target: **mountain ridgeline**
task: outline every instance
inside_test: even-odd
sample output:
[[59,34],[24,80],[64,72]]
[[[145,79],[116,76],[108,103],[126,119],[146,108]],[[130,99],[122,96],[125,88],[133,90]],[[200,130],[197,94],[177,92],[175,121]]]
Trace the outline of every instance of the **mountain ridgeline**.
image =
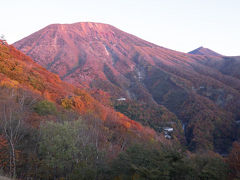
[[201,46],[201,47],[198,48],[194,50],[189,52],[189,54],[201,55],[208,56],[215,56],[220,57],[224,55],[221,55],[207,48],[205,48]]
[[[220,153],[227,153],[233,142],[239,138],[238,121],[240,118],[240,76],[239,72],[240,58],[223,56],[208,49],[200,48],[187,54],[175,51],[150,43],[130,34],[124,32],[110,25],[98,23],[92,23],[61,24],[56,24],[50,25],[13,44],[18,49],[33,59],[48,70],[59,75],[62,80],[78,87],[91,91],[100,90],[109,95],[110,105],[133,120],[137,121],[154,129],[158,132],[162,132],[163,127],[172,127],[177,138],[191,150],[195,151],[202,150],[213,150]],[[122,101],[116,99],[120,98],[127,99]]]

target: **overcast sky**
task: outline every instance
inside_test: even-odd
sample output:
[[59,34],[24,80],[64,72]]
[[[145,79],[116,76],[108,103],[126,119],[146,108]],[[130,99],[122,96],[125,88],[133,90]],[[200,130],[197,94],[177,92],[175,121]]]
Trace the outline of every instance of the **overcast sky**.
[[0,0],[0,34],[4,34],[9,43],[15,42],[50,24],[57,23],[67,23],[84,22],[88,21],[93,22],[100,22],[110,24],[124,31],[135,35],[143,39],[168,48],[184,52],[190,51],[200,46],[203,46],[225,55],[240,55],[240,0]]

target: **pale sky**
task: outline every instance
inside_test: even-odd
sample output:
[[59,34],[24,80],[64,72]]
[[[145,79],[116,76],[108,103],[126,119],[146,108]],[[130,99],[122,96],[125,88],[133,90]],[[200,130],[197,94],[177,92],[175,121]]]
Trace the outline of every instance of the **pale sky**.
[[50,24],[58,23],[93,22],[98,22],[110,24],[124,31],[161,46],[183,52],[188,52],[201,46],[209,48],[223,55],[240,55],[240,0],[117,0],[27,0],[0,0],[0,34],[4,34],[9,44],[17,41]]

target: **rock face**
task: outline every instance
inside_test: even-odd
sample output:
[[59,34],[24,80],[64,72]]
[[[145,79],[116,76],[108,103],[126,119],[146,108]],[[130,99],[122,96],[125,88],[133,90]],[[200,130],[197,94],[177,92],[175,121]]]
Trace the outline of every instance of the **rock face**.
[[[91,89],[100,89],[110,94],[115,100],[124,97],[128,100],[126,103],[132,101],[142,104],[152,105],[155,110],[163,106],[169,113],[168,114],[174,113],[184,126],[184,131],[187,143],[190,149],[213,149],[220,152],[226,151],[233,141],[238,138],[237,132],[237,128],[234,123],[236,119],[240,119],[240,80],[236,74],[231,74],[229,69],[226,73],[222,68],[224,64],[228,64],[227,58],[205,48],[200,48],[189,54],[175,51],[150,43],[130,34],[124,32],[110,25],[98,23],[77,23],[73,24],[53,24],[15,43],[15,47],[33,58],[35,61],[51,71],[58,74],[62,79],[75,85]],[[154,122],[165,122],[164,126],[169,126],[168,117],[163,117],[160,119],[154,119]],[[156,125],[149,121],[149,125],[153,127]],[[237,59],[233,58],[236,64]],[[132,117],[137,117],[135,113]]]
[[217,53],[207,48],[201,47],[198,48],[194,50],[189,52],[189,54],[201,55],[210,56],[215,56],[220,57],[224,55],[222,55]]

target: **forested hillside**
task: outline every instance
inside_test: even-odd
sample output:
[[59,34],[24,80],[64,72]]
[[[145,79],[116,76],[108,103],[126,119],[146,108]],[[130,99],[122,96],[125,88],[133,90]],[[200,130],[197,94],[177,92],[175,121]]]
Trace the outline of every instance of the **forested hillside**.
[[[206,48],[200,48],[190,54],[171,50],[151,43],[143,40],[133,35],[124,32],[110,25],[99,23],[85,22],[87,23],[61,24],[53,24],[46,27],[15,43],[14,46],[34,59],[34,61],[46,68],[50,71],[58,74],[63,81],[71,83],[75,86],[83,88],[90,92],[102,92],[105,96],[98,100],[112,106],[118,111],[139,122],[149,126],[158,132],[162,132],[163,127],[174,128],[173,132],[190,151],[213,150],[224,155],[230,151],[232,143],[239,138],[238,129],[238,121],[240,117],[240,95],[239,62],[237,57],[226,57]],[[127,100],[119,104],[121,98]],[[99,97],[96,93],[93,97]]]
[[[19,179],[89,179],[164,179],[224,179],[237,177],[239,173],[238,161],[239,143],[235,143],[229,157],[225,159],[212,151],[204,151],[197,153],[192,153],[186,150],[181,129],[174,131],[169,140],[159,128],[168,125],[170,119],[174,124],[174,129],[181,127],[179,120],[175,115],[162,106],[157,108],[130,101],[116,102],[113,106],[118,110],[123,112],[126,116],[111,109],[111,99],[106,93],[99,91],[90,92],[92,96],[85,90],[77,88],[61,81],[59,77],[36,64],[31,59],[7,44],[0,44],[0,153],[0,162],[1,174]],[[98,100],[105,96],[102,105]]]

